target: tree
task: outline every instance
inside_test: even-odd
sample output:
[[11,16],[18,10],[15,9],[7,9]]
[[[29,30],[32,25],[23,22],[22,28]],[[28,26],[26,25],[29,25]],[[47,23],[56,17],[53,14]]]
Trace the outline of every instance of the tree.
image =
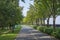
[[12,25],[15,26],[15,24],[19,24],[23,17],[22,14],[22,9],[23,8],[19,7],[19,0],[0,0],[0,27],[5,28],[3,27],[8,27],[9,25],[10,29]]
[[[34,7],[33,8],[35,12],[33,12],[35,16],[34,17],[35,17],[35,21],[36,19],[40,19],[41,20],[41,25],[45,20],[47,18],[47,27],[49,27],[49,19],[52,16],[53,17],[53,27],[55,29],[55,19],[57,15],[60,15],[60,12],[59,11],[60,11],[60,0],[34,0]],[[30,12],[31,10],[29,10]],[[31,9],[31,8],[30,8]]]

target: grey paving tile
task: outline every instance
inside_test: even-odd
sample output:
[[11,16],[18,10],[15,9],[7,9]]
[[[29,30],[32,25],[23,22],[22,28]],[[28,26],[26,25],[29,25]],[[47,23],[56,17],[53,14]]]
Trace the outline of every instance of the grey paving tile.
[[46,34],[38,31],[28,26],[22,26],[22,29],[17,36],[15,40],[59,40]]

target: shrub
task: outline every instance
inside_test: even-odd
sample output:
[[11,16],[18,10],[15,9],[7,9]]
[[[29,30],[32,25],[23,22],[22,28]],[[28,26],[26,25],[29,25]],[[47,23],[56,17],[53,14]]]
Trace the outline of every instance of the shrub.
[[57,29],[54,31],[53,32],[51,35],[53,35],[55,37],[60,39],[60,29]]
[[36,26],[33,26],[34,29],[37,29],[38,26],[34,25]]
[[48,27],[50,28],[46,27],[34,26],[33,28],[45,33],[46,33],[55,37],[60,39],[60,28],[53,29],[52,27]]
[[50,34],[53,32],[53,28],[46,28],[45,31],[45,33],[52,35]]
[[37,30],[40,30],[40,27],[37,27]]
[[37,29],[40,31],[44,32],[46,27],[38,27]]

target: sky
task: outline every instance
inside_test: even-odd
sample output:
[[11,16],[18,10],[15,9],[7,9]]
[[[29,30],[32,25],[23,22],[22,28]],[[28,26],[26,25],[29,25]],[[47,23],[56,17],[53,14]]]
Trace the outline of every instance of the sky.
[[28,0],[25,0],[25,3],[20,0],[19,2],[19,6],[24,7],[22,11],[24,16],[28,15],[27,14],[28,9],[29,11],[30,5],[31,4],[35,3],[34,2],[33,0],[32,1]]

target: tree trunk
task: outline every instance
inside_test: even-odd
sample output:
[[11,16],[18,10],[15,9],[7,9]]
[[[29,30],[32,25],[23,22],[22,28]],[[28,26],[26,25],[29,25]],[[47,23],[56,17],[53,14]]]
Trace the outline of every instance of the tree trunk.
[[43,26],[45,26],[45,19],[43,19]]
[[37,24],[37,18],[36,20],[36,26]]
[[56,10],[56,6],[55,8],[56,4],[55,6],[56,2],[56,0],[53,0],[53,10],[52,8],[53,14],[53,27],[55,30],[55,20]]
[[41,27],[42,25],[42,17],[41,19]]
[[31,23],[33,26],[33,19],[31,19]]
[[49,18],[48,16],[47,23],[47,27],[49,27]]
[[38,27],[39,23],[39,18],[37,18],[36,20],[36,24]]
[[55,15],[53,15],[53,27],[55,30]]
[[37,24],[39,27],[39,18],[37,18]]
[[33,22],[32,20],[32,24],[33,26]]

